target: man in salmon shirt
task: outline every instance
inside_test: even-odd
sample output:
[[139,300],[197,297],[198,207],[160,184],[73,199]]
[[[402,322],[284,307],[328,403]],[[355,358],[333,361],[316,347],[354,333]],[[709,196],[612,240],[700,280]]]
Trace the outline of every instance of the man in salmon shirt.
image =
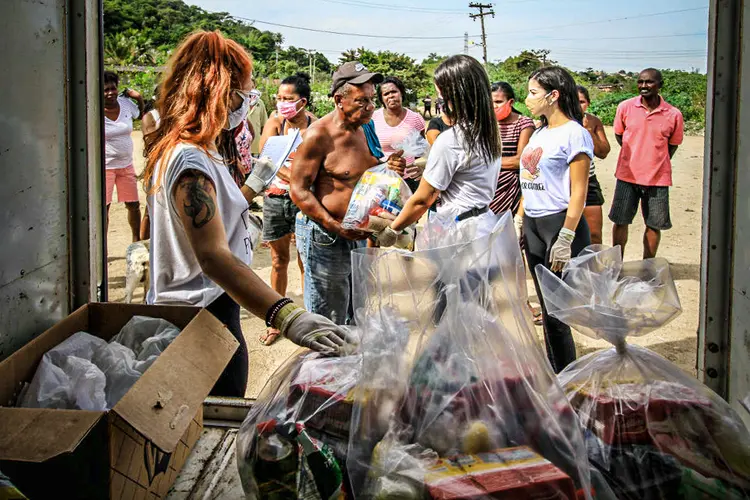
[[634,218],[640,202],[646,228],[643,240],[643,259],[656,257],[662,231],[672,227],[669,212],[669,187],[672,183],[672,170],[671,159],[682,142],[684,130],[683,117],[679,110],[665,101],[659,94],[663,84],[661,72],[651,67],[640,72],[637,83],[640,95],[623,102],[618,106],[614,123],[615,137],[621,148],[615,175],[617,179],[616,187],[609,218],[614,223],[613,234],[613,246],[620,245],[623,253],[628,239],[628,229]]

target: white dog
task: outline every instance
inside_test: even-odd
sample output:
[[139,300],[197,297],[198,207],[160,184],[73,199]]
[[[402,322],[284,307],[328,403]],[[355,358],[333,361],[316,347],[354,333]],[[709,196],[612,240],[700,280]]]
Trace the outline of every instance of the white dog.
[[146,298],[146,294],[150,286],[149,257],[149,240],[143,240],[129,245],[126,252],[126,302],[131,304],[134,292],[139,283],[143,283],[144,289],[144,294],[143,301],[145,302]]

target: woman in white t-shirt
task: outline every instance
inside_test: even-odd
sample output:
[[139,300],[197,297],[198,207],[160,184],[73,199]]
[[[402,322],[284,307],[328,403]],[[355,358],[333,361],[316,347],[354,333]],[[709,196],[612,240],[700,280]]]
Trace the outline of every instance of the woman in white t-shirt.
[[[228,163],[217,147],[217,141],[223,130],[233,130],[246,119],[252,85],[252,60],[240,45],[217,32],[199,32],[191,35],[175,50],[161,85],[161,95],[157,107],[161,112],[159,128],[154,132],[144,177],[149,193],[148,203],[151,220],[150,268],[151,284],[147,297],[148,304],[183,304],[204,307],[225,325],[241,345],[211,392],[216,395],[244,397],[248,373],[248,352],[240,325],[240,305],[278,329],[290,340],[302,346],[334,354],[348,342],[348,334],[324,317],[308,313],[288,299],[282,297],[259,278],[249,267],[251,256],[248,228],[248,204],[235,179],[236,162]],[[275,168],[270,162],[260,159],[244,183],[255,193],[261,192],[274,176]],[[221,141],[225,148],[236,148],[235,141]]]
[[[125,203],[128,214],[128,220],[131,230],[133,243],[140,240],[140,230],[141,218],[138,194],[138,187],[136,174],[133,164],[133,142],[131,136],[133,129],[133,120],[140,118],[144,107],[143,97],[137,92],[131,89],[125,89],[122,95],[118,95],[119,76],[115,73],[110,71],[104,71],[104,97],[103,101],[104,121],[107,225],[109,221],[109,209],[112,202],[115,186],[117,189],[118,201]],[[137,106],[131,99],[137,100]]]
[[524,216],[523,233],[527,260],[543,310],[543,323],[548,357],[555,372],[560,372],[576,358],[575,347],[569,326],[548,315],[534,269],[540,264],[559,274],[570,259],[591,243],[589,229],[583,214],[587,190],[590,163],[594,156],[591,135],[582,125],[583,113],[579,104],[575,81],[567,71],[558,67],[545,67],[532,74],[528,83],[529,92],[525,102],[530,112],[541,119],[541,127],[534,132],[523,152],[520,161]]
[[439,214],[454,217],[458,222],[486,213],[493,198],[496,184],[501,165],[501,144],[491,96],[490,83],[483,66],[473,58],[465,55],[456,55],[447,59],[436,68],[434,79],[437,90],[445,102],[445,113],[454,125],[438,136],[433,145],[419,187],[391,226],[377,236],[381,247],[392,246],[401,231],[420,219],[439,198],[436,209]]

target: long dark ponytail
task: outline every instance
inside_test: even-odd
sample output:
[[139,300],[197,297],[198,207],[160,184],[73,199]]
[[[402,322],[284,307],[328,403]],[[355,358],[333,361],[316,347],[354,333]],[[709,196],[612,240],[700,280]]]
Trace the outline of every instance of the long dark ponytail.
[[463,136],[469,156],[478,155],[488,162],[492,162],[501,157],[501,142],[492,102],[489,79],[482,65],[474,58],[464,55],[456,55],[447,59],[436,68],[434,80],[445,102],[444,112]]

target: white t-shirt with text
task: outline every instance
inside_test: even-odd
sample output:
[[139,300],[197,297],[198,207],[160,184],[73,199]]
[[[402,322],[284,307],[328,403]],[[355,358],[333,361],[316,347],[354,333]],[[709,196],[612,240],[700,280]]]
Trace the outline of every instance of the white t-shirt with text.
[[[223,290],[203,273],[191,246],[178,211],[184,209],[174,205],[172,194],[179,178],[185,172],[191,170],[199,171],[212,181],[216,189],[217,211],[221,216],[231,252],[244,263],[250,265],[253,257],[249,232],[248,203],[218,153],[208,153],[193,145],[182,143],[175,148],[168,161],[161,186],[155,193],[148,196],[149,213],[151,220],[150,267],[151,283],[147,298],[148,304],[181,304],[206,307],[222,294]],[[165,165],[161,161],[156,168],[157,176]]]
[[545,127],[535,130],[521,156],[520,163],[520,177],[523,196],[524,213],[533,218],[543,217],[567,210],[570,200],[570,162],[578,155],[583,153],[593,159],[593,141],[588,131],[575,121],[570,121],[555,128]]
[[437,208],[439,214],[449,214],[454,217],[458,216],[474,208],[482,208],[488,206],[493,198],[501,165],[501,157],[493,162],[488,162],[478,156],[467,158],[467,149],[460,137],[460,132],[454,127],[439,135],[433,145],[429,155],[423,177],[429,184],[441,192],[440,201]]
[[133,103],[130,99],[120,96],[118,100],[120,111],[118,118],[114,121],[104,116],[104,123],[105,145],[105,161],[106,169],[118,169],[127,167],[133,164],[133,145],[131,134],[133,130],[133,120],[138,118],[140,113],[137,105]]

